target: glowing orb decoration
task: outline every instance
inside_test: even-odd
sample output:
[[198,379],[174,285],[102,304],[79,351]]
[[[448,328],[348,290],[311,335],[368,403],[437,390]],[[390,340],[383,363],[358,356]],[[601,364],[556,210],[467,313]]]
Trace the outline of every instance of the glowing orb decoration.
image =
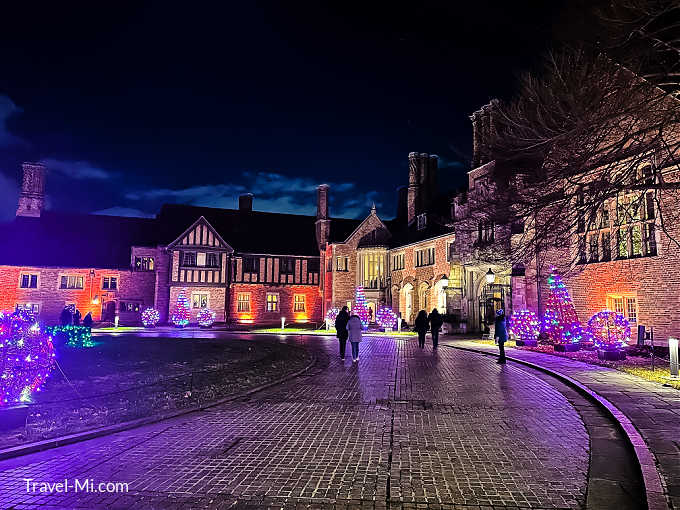
[[205,308],[200,310],[197,316],[197,321],[200,327],[211,327],[215,321],[216,313],[207,308]]
[[50,336],[40,328],[31,314],[23,310],[19,310],[13,313],[0,312],[0,355],[2,362],[2,372],[0,376],[0,406],[21,402],[29,402],[34,391],[38,391],[54,367],[55,359],[54,347]]
[[541,323],[537,315],[532,311],[524,309],[525,310],[519,310],[513,313],[509,320],[509,324],[508,331],[518,339],[526,343],[532,343],[536,341],[540,333]]
[[620,313],[604,310],[593,315],[588,322],[588,330],[592,337],[594,343],[599,349],[606,350],[621,350],[630,342],[631,336],[631,330],[629,321]]
[[398,318],[391,308],[385,307],[380,308],[376,314],[376,321],[380,327],[385,329],[390,328],[395,329],[397,325]]
[[327,311],[326,315],[326,319],[334,323],[341,309],[337,308],[332,308]]
[[176,304],[175,308],[172,313],[171,320],[174,325],[178,327],[183,327],[189,324],[190,312],[190,307],[188,298],[186,296],[183,288],[179,293]]
[[154,308],[147,308],[142,312],[141,317],[142,323],[145,327],[149,328],[153,328],[159,323],[160,319],[160,315],[158,310]]

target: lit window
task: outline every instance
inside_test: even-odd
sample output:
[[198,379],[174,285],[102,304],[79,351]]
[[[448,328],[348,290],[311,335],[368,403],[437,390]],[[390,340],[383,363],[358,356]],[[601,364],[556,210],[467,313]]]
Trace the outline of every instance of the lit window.
[[112,290],[116,290],[117,288],[117,277],[103,277],[102,284],[102,289]]
[[34,315],[38,315],[39,313],[39,304],[37,303],[17,303],[16,306],[16,310],[25,310],[29,312]]
[[38,274],[22,274],[20,281],[20,288],[37,288],[38,282]]
[[295,294],[294,297],[294,312],[305,312],[306,308],[306,296],[302,294]]
[[61,276],[60,281],[60,289],[83,289],[83,283],[84,279],[83,276]]
[[192,293],[192,308],[197,309],[208,308],[208,293]]
[[637,303],[635,297],[626,297],[626,307],[627,317],[630,322],[637,322]]
[[618,258],[628,258],[628,247],[627,232],[625,228],[619,228],[617,231],[617,254]]
[[420,267],[435,264],[435,247],[423,249],[415,251],[415,266]]
[[422,230],[426,227],[427,223],[427,215],[423,213],[417,216],[417,228],[418,230]]
[[151,257],[135,257],[135,270],[140,271],[154,271],[154,259]]
[[276,293],[267,293],[266,298],[266,310],[269,312],[279,312],[279,306],[278,301],[279,295]]
[[250,293],[237,293],[237,312],[251,312],[250,299]]
[[599,258],[599,251],[598,246],[599,234],[594,234],[590,236],[589,248],[590,262],[598,262]]
[[349,261],[349,257],[344,256],[340,256],[336,258],[336,270],[339,271],[348,271]]
[[140,304],[135,302],[124,302],[126,303],[121,303],[120,307],[122,311],[134,313],[140,311]]

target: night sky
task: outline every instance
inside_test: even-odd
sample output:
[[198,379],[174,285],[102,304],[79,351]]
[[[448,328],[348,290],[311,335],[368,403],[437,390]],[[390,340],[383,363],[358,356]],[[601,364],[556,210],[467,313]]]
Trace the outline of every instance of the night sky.
[[534,65],[552,42],[566,15],[563,2],[448,2],[373,3],[280,2],[168,3],[114,3],[115,9],[105,10],[96,3],[18,2],[3,11],[0,30],[0,215],[7,220],[15,213],[20,161],[41,159],[49,162],[48,207],[52,209],[142,216],[155,214],[162,203],[173,202],[232,208],[239,192],[254,192],[254,209],[307,214],[315,212],[315,186],[321,182],[331,183],[331,213],[336,216],[364,217],[373,201],[382,217],[394,217],[397,187],[407,181],[407,153],[414,151],[440,154],[442,188],[463,186],[472,147],[469,115],[492,97],[510,97],[517,73]]

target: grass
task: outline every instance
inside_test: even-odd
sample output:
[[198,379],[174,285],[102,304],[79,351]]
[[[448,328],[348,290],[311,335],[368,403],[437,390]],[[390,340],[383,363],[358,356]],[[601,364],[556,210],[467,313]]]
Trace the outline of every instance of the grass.
[[0,446],[8,447],[74,433],[154,415],[164,414],[220,399],[272,381],[303,368],[312,360],[304,349],[275,342],[233,340],[166,338],[142,338],[124,335],[117,337],[98,336],[95,347],[79,349],[63,347],[57,351],[58,366],[40,390],[32,395],[26,427],[0,433]]
[[[651,365],[651,359],[639,356],[628,356],[625,360],[617,361],[608,361],[599,359],[595,350],[582,350],[575,352],[561,352],[555,351],[552,345],[546,345],[540,344],[536,347],[527,347],[525,346],[517,347],[514,341],[507,341],[505,347],[532,351],[545,354],[569,358],[574,360],[615,369],[641,378],[651,382],[654,382],[680,389],[680,380],[670,380],[670,368],[668,360],[657,357],[655,360],[655,368],[652,372]],[[494,340],[483,340],[472,340],[476,343],[487,345],[495,345]]]
[[[302,328],[286,328],[282,331],[281,328],[266,328],[262,329],[256,329],[249,331],[252,333],[262,333],[285,334],[302,334],[311,335],[334,336],[336,335],[336,330],[332,328],[328,330],[323,329],[319,330],[315,330]],[[418,335],[414,332],[408,332],[404,331],[400,332],[392,332],[388,333],[379,331],[368,331],[363,333],[364,335],[383,336],[411,337]]]

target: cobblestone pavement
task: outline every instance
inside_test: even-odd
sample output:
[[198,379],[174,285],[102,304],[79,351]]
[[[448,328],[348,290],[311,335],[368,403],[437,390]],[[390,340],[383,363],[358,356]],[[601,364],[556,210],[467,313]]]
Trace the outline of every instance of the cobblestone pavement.
[[[0,508],[266,508],[543,508],[582,508],[585,502],[589,461],[589,438],[579,414],[561,393],[538,377],[515,365],[500,366],[488,357],[447,348],[419,350],[415,341],[376,337],[362,342],[359,364],[336,357],[337,342],[324,338],[290,337],[284,341],[302,344],[314,351],[319,361],[312,371],[285,384],[206,411],[125,432],[0,463]],[[130,491],[124,494],[79,493],[44,494],[27,490],[25,477],[40,482],[92,479],[95,485],[101,482],[127,482]]]
[[[586,386],[608,400],[624,413],[637,429],[656,458],[665,482],[672,508],[680,510],[680,391],[671,387],[666,387],[617,370],[588,364],[556,356],[513,348],[506,350],[507,355],[542,366],[568,376]],[[483,351],[498,352],[496,347],[469,341],[449,340],[444,343]]]

